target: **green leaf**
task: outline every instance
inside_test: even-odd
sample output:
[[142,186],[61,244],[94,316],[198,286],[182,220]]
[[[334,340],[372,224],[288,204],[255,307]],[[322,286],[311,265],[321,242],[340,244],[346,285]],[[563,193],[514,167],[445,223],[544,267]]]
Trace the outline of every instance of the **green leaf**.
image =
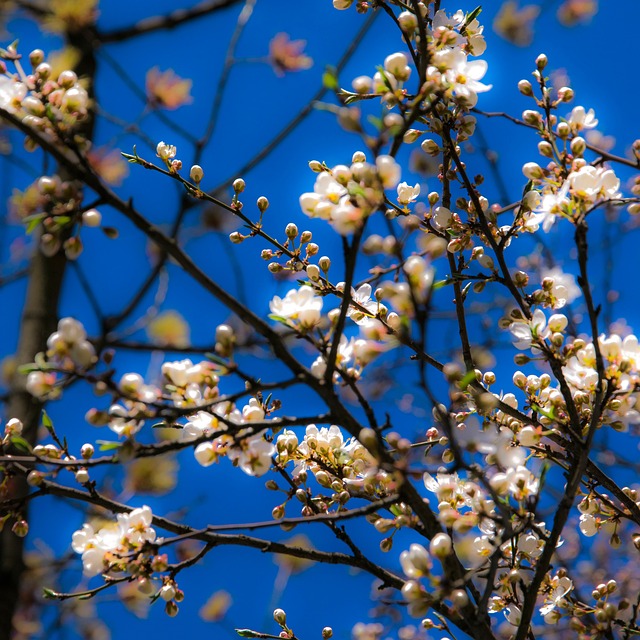
[[367,121],[380,131],[384,128],[384,125],[383,120],[372,115],[367,116]]
[[60,594],[56,592],[49,588],[44,587],[43,590],[43,597],[46,599],[56,599],[58,598]]
[[22,365],[17,368],[17,372],[21,375],[27,375],[32,372],[34,371],[38,371],[41,369],[34,363],[29,363],[31,364],[26,364]]
[[532,409],[541,415],[555,421],[557,419],[554,412],[553,407],[549,410],[541,409],[543,408],[538,405],[532,402],[531,407]]
[[336,69],[331,66],[327,66],[324,73],[322,77],[323,85],[326,89],[335,91],[339,88],[339,84]]
[[236,632],[239,636],[249,638],[257,638],[261,637],[261,635],[254,631],[249,629],[235,629]]
[[540,492],[544,486],[547,474],[548,474],[550,467],[549,463],[545,461],[542,465],[540,472],[539,481],[539,494]]
[[344,104],[347,106],[352,104],[363,100],[364,98],[360,95],[356,94],[352,94],[347,96],[344,100]]
[[63,215],[59,215],[54,218],[56,223],[62,226],[69,224],[72,220],[72,218],[68,216]]
[[10,438],[10,442],[19,450],[29,454],[32,452],[32,448],[28,441],[22,437],[17,435]]
[[444,279],[436,282],[432,285],[432,290],[437,290],[444,287],[449,285],[452,284],[452,280],[448,279]]
[[466,16],[465,25],[466,26],[479,16],[482,11],[482,6],[478,6]]
[[54,431],[54,426],[52,421],[48,414],[43,409],[42,414],[42,426],[44,426],[50,434],[55,432]]
[[120,442],[106,441],[99,440],[95,442],[99,445],[99,450],[104,451],[108,451],[115,450],[120,448]]
[[476,375],[475,371],[468,371],[459,382],[458,385],[461,390],[466,390],[470,383],[476,379]]
[[348,190],[349,195],[354,196],[359,195],[365,197],[366,193],[363,187],[359,185],[354,183]]
[[392,505],[391,505],[389,509],[394,516],[398,517],[403,514],[402,513],[398,505],[394,504]]
[[38,227],[41,222],[46,216],[46,214],[33,214],[35,215],[25,217],[22,221],[26,223],[26,228],[25,230],[28,235],[32,233]]
[[121,154],[129,163],[133,163],[135,164],[139,163],[140,159],[137,153],[136,146],[135,144],[133,147],[133,154],[129,154],[127,153],[121,152]]

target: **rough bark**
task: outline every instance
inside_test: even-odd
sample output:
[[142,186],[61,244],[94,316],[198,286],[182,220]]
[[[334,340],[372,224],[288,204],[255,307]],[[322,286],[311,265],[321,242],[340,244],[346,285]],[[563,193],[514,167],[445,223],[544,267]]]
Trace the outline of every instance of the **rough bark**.
[[[25,303],[22,314],[18,347],[15,356],[17,365],[33,362],[37,353],[46,350],[46,339],[57,327],[59,301],[63,286],[67,260],[63,251],[52,257],[46,257],[36,247],[31,260]],[[24,540],[14,535],[9,522],[0,535],[0,640],[9,640],[13,631],[13,618],[19,603],[21,578],[25,567],[23,559]],[[36,441],[42,407],[42,403],[31,396],[25,389],[25,377],[16,373],[11,382],[6,411],[6,418],[19,418],[24,426],[23,437],[33,446]],[[80,51],[81,59],[76,71],[79,77],[89,79],[89,96],[95,100],[93,88],[96,69],[95,46],[95,33],[92,27],[78,32],[65,34],[66,43]],[[24,478],[12,478],[8,486],[8,498],[23,497],[29,491]],[[81,127],[81,134],[91,140],[94,128],[94,120],[91,113]],[[58,173],[63,180],[70,176],[61,168]],[[22,515],[27,518],[26,507]]]

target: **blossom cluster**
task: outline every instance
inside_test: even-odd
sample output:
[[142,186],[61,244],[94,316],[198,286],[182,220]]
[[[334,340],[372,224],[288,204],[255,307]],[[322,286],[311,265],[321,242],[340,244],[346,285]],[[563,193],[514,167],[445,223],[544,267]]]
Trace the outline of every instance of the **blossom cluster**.
[[32,371],[27,375],[26,390],[34,396],[39,398],[55,396],[60,390],[55,386],[58,379],[56,371],[70,372],[89,369],[97,361],[94,347],[87,339],[87,335],[83,324],[71,317],[65,317],[59,321],[57,331],[50,335],[47,341],[46,361],[42,362],[44,368]]
[[140,554],[147,553],[149,563],[153,556],[152,544],[156,541],[156,532],[152,525],[152,511],[147,505],[127,513],[118,514],[116,522],[108,523],[96,532],[91,524],[84,524],[82,528],[74,533],[72,539],[72,547],[75,552],[82,555],[84,573],[89,577],[119,571],[127,571],[137,573],[141,571]]
[[[438,10],[432,18],[427,41],[429,65],[424,78],[418,78],[421,96],[429,105],[440,100],[466,110],[475,106],[478,98],[476,94],[488,91],[492,87],[481,82],[487,70],[487,62],[482,60],[469,61],[468,57],[482,55],[487,47],[482,34],[483,28],[475,18],[467,16],[463,11],[458,11],[451,17],[443,10]],[[386,56],[382,69],[372,77],[360,76],[353,81],[353,87],[357,94],[375,93],[380,95],[389,107],[403,100],[407,83],[413,73],[407,56],[400,51]],[[399,13],[398,22],[406,38],[416,40],[420,38],[418,18],[411,10]]]
[[[15,75],[7,72],[0,76],[0,108],[16,115],[26,125],[44,133],[49,137],[55,139],[72,134],[87,116],[90,107],[90,103],[87,91],[73,71],[69,70],[62,71],[57,77],[52,77],[52,67],[45,59],[45,53],[37,48],[28,55],[33,70],[28,75],[17,63]],[[9,47],[4,59],[18,63],[19,57],[14,48]]]
[[[543,140],[539,145],[540,154],[551,160],[545,168],[534,162],[527,162],[523,167],[523,173],[536,188],[527,193],[516,216],[516,225],[528,232],[536,232],[541,226],[547,233],[558,218],[565,218],[575,222],[602,203],[620,198],[620,181],[613,169],[605,165],[595,166],[587,163],[583,156],[587,146],[581,133],[595,128],[599,123],[592,108],[587,112],[583,106],[577,105],[566,118],[558,121],[555,115],[550,116],[548,126],[556,124],[553,138],[549,133],[545,119],[539,111],[528,110],[523,113],[524,121],[538,128]],[[563,100],[569,100],[573,93],[567,88],[558,90]],[[559,143],[563,144],[564,150],[559,149]]]
[[303,212],[310,217],[327,220],[337,232],[343,235],[349,234],[361,226],[363,220],[385,205],[385,190],[396,188],[400,179],[400,168],[392,156],[380,155],[376,157],[375,164],[368,163],[363,152],[355,152],[351,165],[337,165],[331,169],[320,165],[313,192],[300,195],[300,205]]
[[[382,498],[393,492],[396,487],[397,479],[394,475],[379,469],[377,462],[368,450],[355,437],[345,440],[341,430],[337,425],[318,428],[315,424],[307,425],[302,441],[294,431],[285,429],[276,440],[276,462],[283,467],[292,462],[294,466],[292,476],[296,482],[305,483],[310,472],[320,487],[330,489],[332,493],[326,496],[319,496],[312,501],[318,511],[323,512],[334,506],[341,508],[353,497]],[[302,508],[303,515],[314,515],[310,500]],[[282,518],[284,510],[280,509],[275,512]]]

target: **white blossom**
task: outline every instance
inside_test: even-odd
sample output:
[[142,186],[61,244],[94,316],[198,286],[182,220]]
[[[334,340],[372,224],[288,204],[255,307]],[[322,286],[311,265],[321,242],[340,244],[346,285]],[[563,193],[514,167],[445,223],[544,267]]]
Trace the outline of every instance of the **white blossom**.
[[315,296],[313,288],[306,286],[302,286],[298,289],[291,289],[283,299],[276,295],[272,300],[269,305],[271,311],[274,315],[288,320],[291,325],[298,327],[302,330],[307,330],[312,328],[320,322],[321,312],[323,301],[321,297]]
[[403,182],[398,185],[397,190],[398,196],[397,201],[402,205],[406,205],[410,203],[415,201],[420,194],[421,189],[419,183],[412,187],[405,182]]
[[567,121],[573,131],[576,132],[586,129],[593,129],[598,125],[598,121],[595,117],[595,113],[593,109],[589,109],[588,113],[583,106],[575,106],[567,119]]

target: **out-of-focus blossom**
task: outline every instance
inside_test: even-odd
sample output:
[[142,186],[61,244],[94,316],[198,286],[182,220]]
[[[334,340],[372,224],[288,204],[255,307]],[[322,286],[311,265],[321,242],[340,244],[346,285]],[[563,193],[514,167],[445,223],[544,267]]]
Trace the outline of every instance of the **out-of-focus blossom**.
[[218,622],[224,619],[232,603],[232,599],[229,593],[223,590],[219,590],[212,594],[211,596],[199,611],[200,618],[208,622]]
[[42,23],[45,29],[58,33],[66,32],[69,33],[77,32],[83,28],[95,23],[99,13],[97,8],[98,4],[98,0],[83,0],[81,3],[76,0],[50,0]]
[[170,347],[176,347],[180,348],[189,346],[190,340],[190,327],[181,314],[174,310],[168,310],[161,313],[148,324],[147,331],[149,337],[161,346]]
[[501,36],[510,42],[519,46],[528,46],[532,41],[534,32],[533,28],[533,24],[540,11],[540,7],[533,5],[526,5],[520,9],[516,0],[508,0],[503,4],[494,21],[493,26],[494,30]]
[[566,26],[574,26],[579,23],[588,21],[598,12],[598,4],[597,0],[565,0],[558,9],[557,14],[559,21]]
[[303,40],[290,40],[289,35],[285,33],[278,33],[271,41],[269,45],[269,60],[277,76],[282,76],[287,72],[299,71],[309,69],[313,64],[312,58],[302,53],[307,42]]
[[189,79],[184,79],[179,76],[171,69],[161,72],[158,67],[154,67],[147,72],[146,79],[146,90],[148,99],[152,105],[170,110],[174,110],[186,104],[191,103],[193,99],[190,93],[193,82]]
[[103,181],[115,186],[120,186],[125,178],[128,176],[129,170],[128,164],[123,158],[119,150],[104,148],[91,149],[88,154],[88,159],[91,166],[95,172]]

